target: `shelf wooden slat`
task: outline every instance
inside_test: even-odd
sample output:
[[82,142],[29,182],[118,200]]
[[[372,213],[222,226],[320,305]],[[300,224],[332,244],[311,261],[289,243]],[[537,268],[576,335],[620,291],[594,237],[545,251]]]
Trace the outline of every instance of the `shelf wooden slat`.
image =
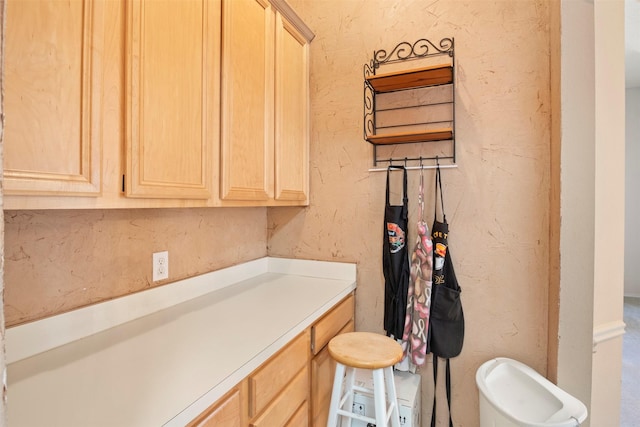
[[398,90],[445,84],[449,84],[453,82],[453,67],[450,65],[439,65],[435,66],[425,67],[406,71],[381,74],[372,76],[366,78],[376,92],[381,93]]
[[368,135],[366,136],[367,141],[375,145],[398,144],[434,141],[449,140],[453,138],[453,132],[452,128],[442,128],[440,129],[434,129],[425,131],[397,133],[393,134],[389,133],[388,134]]

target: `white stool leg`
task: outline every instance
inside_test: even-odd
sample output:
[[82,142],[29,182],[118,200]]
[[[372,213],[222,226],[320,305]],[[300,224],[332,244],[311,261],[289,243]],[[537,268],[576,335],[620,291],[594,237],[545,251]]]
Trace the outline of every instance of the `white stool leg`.
[[[351,367],[347,367],[346,370],[345,386],[345,391],[343,395],[347,396],[345,403],[340,409],[350,412],[354,411],[353,410],[354,393],[355,375],[356,369]],[[352,417],[342,417],[342,427],[351,427],[352,423]]]
[[342,387],[345,370],[345,366],[340,363],[336,363],[336,368],[335,373],[332,393],[328,419],[327,422],[327,427],[337,427],[338,417],[338,411],[340,403],[342,396]]
[[391,425],[394,427],[400,427],[399,410],[393,372],[393,367],[384,368],[384,374],[385,378],[387,395],[388,401],[392,403],[393,407],[391,413]]
[[383,369],[374,369],[372,372],[374,387],[374,404],[375,410],[376,426],[381,427],[387,427],[387,415],[386,404],[385,385]]

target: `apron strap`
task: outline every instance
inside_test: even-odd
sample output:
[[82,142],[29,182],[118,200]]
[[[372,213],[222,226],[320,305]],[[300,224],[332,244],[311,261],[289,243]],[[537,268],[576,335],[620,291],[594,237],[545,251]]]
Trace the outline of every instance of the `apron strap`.
[[419,192],[418,196],[419,216],[420,220],[424,221],[424,181],[423,170],[422,167],[420,171]]
[[386,205],[389,205],[389,177],[391,169],[403,170],[403,204],[406,205],[408,204],[407,183],[407,169],[403,166],[389,165],[387,169],[386,186],[386,200],[385,198]]
[[385,205],[389,205],[389,179],[390,171],[392,167],[390,164],[387,169],[386,184],[386,192]]
[[[446,394],[449,413],[449,427],[453,427],[453,424],[451,414],[451,392],[450,369],[450,360],[448,357],[446,360],[445,384],[446,388]],[[437,383],[438,361],[438,357],[435,355],[433,355],[433,365],[434,387],[434,396],[432,414],[431,423],[431,427],[436,427],[436,391]]]
[[403,205],[407,206],[408,202],[407,185],[407,171],[405,167],[403,167]]
[[434,221],[437,217],[438,192],[440,192],[440,203],[443,216],[443,222],[447,224],[446,218],[446,214],[444,213],[444,209],[443,194],[442,187],[441,170],[438,162],[436,169],[435,192],[434,215]]

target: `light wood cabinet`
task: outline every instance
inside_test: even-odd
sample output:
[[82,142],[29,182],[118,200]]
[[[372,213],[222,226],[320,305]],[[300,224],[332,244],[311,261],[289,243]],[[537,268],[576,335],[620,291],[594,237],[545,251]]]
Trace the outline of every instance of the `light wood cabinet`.
[[310,338],[309,331],[305,331],[274,356],[257,370],[249,376],[250,410],[250,416],[255,416],[264,410],[296,375],[299,372],[305,367],[309,358]]
[[249,423],[249,427],[266,427],[290,425],[296,425],[294,421],[297,419],[304,418],[308,421],[308,410],[304,415],[299,411],[309,407],[307,404],[309,393],[309,374],[308,367],[305,365],[304,367],[282,391],[277,396],[268,408],[256,418]]
[[309,171],[309,42],[314,35],[283,0],[133,0],[122,3],[99,0],[75,0],[66,2],[64,8],[53,2],[8,0],[6,18],[5,81],[4,185],[6,209],[87,209],[169,207],[308,205]]
[[309,32],[299,20],[295,24],[282,13],[283,3],[264,0],[223,0],[222,27],[223,34],[222,63],[221,177],[220,198],[225,202],[233,201],[250,202],[255,205],[304,204],[308,203],[308,160],[309,128],[308,124]]
[[235,387],[206,410],[189,424],[188,427],[242,427],[246,425],[246,406],[247,402],[246,395],[246,381],[243,381]]
[[261,427],[283,425],[296,414],[301,405],[309,400],[309,377],[308,362],[310,354],[310,330],[306,330],[249,376],[249,415],[251,419],[250,426]]
[[285,427],[305,427],[309,426],[309,407],[308,402],[304,402],[298,409],[290,419],[286,422]]
[[355,297],[353,293],[339,303],[329,312],[300,334],[254,371],[237,386],[212,405],[192,422],[189,427],[217,426],[230,427],[242,426],[259,427],[284,426],[296,427],[313,426],[326,426],[335,369],[335,363],[328,353],[327,343],[336,335],[354,330],[354,311]]
[[350,295],[335,308],[312,326],[312,347],[314,356],[311,361],[311,426],[326,426],[335,370],[335,361],[330,357],[327,345],[331,338],[342,333],[355,331],[354,314],[354,296]]
[[221,199],[228,200],[267,201],[271,196],[273,165],[273,50],[274,36],[273,23],[274,15],[270,4],[265,0],[222,0],[222,24],[224,39],[222,50],[222,84],[221,157]]
[[207,0],[178,1],[172,0],[132,0],[127,3],[126,40],[126,101],[125,105],[126,141],[126,168],[125,187],[127,196],[134,197],[207,199],[212,196],[213,174],[212,153],[217,144],[217,123],[219,96],[217,58],[220,40],[219,6],[216,2]]
[[275,65],[276,75],[275,98],[275,171],[274,198],[278,201],[292,201],[303,202],[308,199],[309,179],[308,165],[309,161],[309,44],[299,31],[285,18],[280,14],[276,14],[276,52]]
[[187,425],[191,427],[260,427],[283,426],[299,427],[309,425],[309,405],[310,383],[309,367],[310,347],[310,329],[306,330],[300,334],[231,390]]
[[99,196],[101,191],[101,171],[102,85],[103,77],[102,48],[105,36],[103,3],[90,1],[70,1],[62,7],[56,2],[8,0],[6,7],[6,31],[4,61],[4,106],[5,118],[4,141],[4,190],[6,195],[87,196]]

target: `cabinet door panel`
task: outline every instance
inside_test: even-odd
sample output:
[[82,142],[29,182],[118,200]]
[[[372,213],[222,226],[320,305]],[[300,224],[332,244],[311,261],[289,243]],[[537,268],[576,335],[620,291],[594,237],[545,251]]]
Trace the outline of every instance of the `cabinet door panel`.
[[[327,422],[335,372],[336,363],[331,357],[328,350],[328,346],[324,346],[311,361],[311,412],[312,426],[322,427],[326,426]],[[348,332],[353,332],[355,329],[353,320],[343,327],[336,335]]]
[[245,383],[243,382],[237,386],[219,400],[188,425],[188,427],[242,427],[247,424],[243,421],[246,405],[246,399],[244,396]]
[[294,415],[289,419],[285,425],[285,427],[307,427],[309,424],[309,407],[308,402],[304,402],[302,406],[300,406]]
[[329,340],[341,331],[348,322],[352,321],[354,316],[355,304],[355,296],[350,295],[329,313],[320,319],[312,328],[312,343],[313,353],[316,354],[328,344]]
[[309,147],[308,110],[309,89],[308,80],[309,76],[308,43],[297,30],[278,13],[276,22],[277,26],[276,39],[276,82],[275,103],[276,117],[275,140],[275,200],[304,201],[308,196],[308,155]]
[[127,166],[126,196],[206,199],[211,196],[211,162],[212,144],[216,141],[213,123],[216,86],[214,69],[216,45],[219,41],[215,4],[207,0],[133,0],[128,2],[127,17],[127,91],[126,114]]
[[308,367],[305,366],[285,388],[282,393],[278,395],[261,415],[256,419],[250,423],[250,427],[261,427],[284,426],[289,420],[299,417],[298,410],[303,403],[308,400],[309,392],[309,374]]
[[310,337],[308,332],[304,332],[291,342],[282,350],[256,371],[249,376],[250,404],[249,416],[254,416],[259,413],[279,394],[285,386],[297,373],[301,368],[307,364],[309,355]]
[[226,200],[250,200],[257,201],[268,200],[271,196],[273,154],[273,13],[268,2],[261,0],[224,0],[223,5],[223,16],[222,79],[221,166],[221,199]]
[[103,6],[100,2],[86,1],[72,1],[54,2],[9,0],[6,8],[5,73],[4,187],[6,194],[79,195],[98,195],[101,190],[101,145],[102,67],[101,56],[104,45]]

